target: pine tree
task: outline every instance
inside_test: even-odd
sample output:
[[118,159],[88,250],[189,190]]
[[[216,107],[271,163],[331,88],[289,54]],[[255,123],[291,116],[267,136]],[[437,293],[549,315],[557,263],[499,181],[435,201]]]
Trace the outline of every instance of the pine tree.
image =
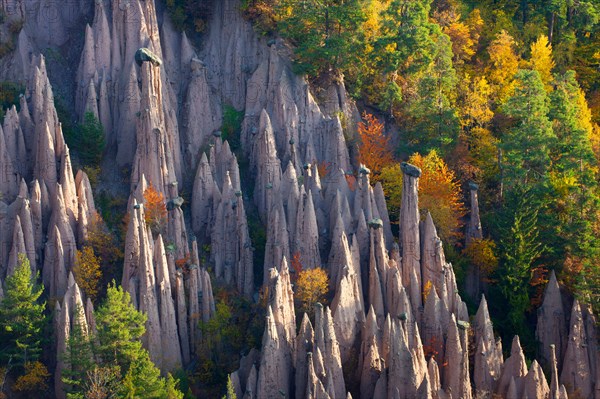
[[380,59],[380,68],[384,73],[391,72],[397,72],[402,75],[418,73],[426,69],[429,65],[433,57],[434,39],[430,36],[435,24],[428,19],[431,6],[431,0],[392,0],[387,8],[382,14],[381,35],[375,47]]
[[600,249],[596,236],[600,211],[600,200],[597,179],[597,164],[590,139],[592,132],[589,109],[586,102],[581,100],[582,92],[577,83],[574,72],[569,71],[563,75],[557,77],[555,81],[555,89],[550,96],[550,115],[553,119],[553,126],[557,141],[552,153],[553,165],[550,175],[550,184],[553,191],[549,205],[549,211],[544,221],[546,233],[544,237],[555,250],[550,261],[554,267],[560,269],[564,265],[596,263]]
[[448,36],[440,32],[436,25],[436,34],[432,36],[433,43],[431,61],[424,75],[419,81],[417,91],[417,96],[408,113],[416,119],[409,139],[413,142],[418,143],[417,149],[423,152],[428,152],[432,149],[438,149],[443,152],[455,141],[459,128],[459,123],[456,111],[453,106],[452,96],[455,91],[457,80],[455,70],[452,63],[452,45]]
[[0,303],[0,364],[23,367],[27,363],[38,359],[42,349],[43,331],[46,320],[44,313],[45,303],[40,303],[39,299],[43,291],[43,286],[38,285],[36,281],[38,276],[32,276],[29,260],[24,254],[18,254],[18,265],[13,275],[8,276],[5,282],[4,297]]
[[122,385],[120,389],[120,396],[129,399],[139,398],[152,399],[163,399],[167,397],[166,380],[161,378],[159,369],[152,363],[146,350],[142,350],[138,353],[139,357],[132,361],[127,372],[122,381]]
[[302,1],[292,0],[281,0],[277,6],[277,14],[282,16],[278,26],[282,35],[290,39],[295,46],[297,72],[306,73],[312,77],[332,73],[336,74],[352,66],[356,61],[359,54],[363,52],[363,38],[362,25],[365,20],[365,14],[359,0],[327,0],[323,1],[311,0]]

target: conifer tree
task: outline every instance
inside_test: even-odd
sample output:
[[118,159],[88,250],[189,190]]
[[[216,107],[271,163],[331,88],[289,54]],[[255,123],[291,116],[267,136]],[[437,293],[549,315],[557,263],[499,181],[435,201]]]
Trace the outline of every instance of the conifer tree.
[[132,362],[136,360],[144,350],[140,340],[145,331],[146,316],[135,309],[132,305],[129,293],[125,291],[121,287],[109,286],[107,290],[107,295],[105,301],[95,312],[99,344],[98,353],[105,363],[118,365],[123,373],[127,373]]
[[[74,322],[70,331],[63,359],[66,366],[62,371],[62,380],[67,386],[66,390],[69,397],[75,397],[84,391],[85,387],[84,385],[89,373],[94,367],[94,358],[92,348],[92,342],[87,331],[85,331],[80,323]],[[75,310],[74,314],[80,314],[84,311],[78,305]]]
[[526,187],[518,186],[507,196],[504,206],[499,218],[500,242],[499,241],[500,266],[496,269],[497,287],[503,299],[498,302],[510,305],[503,311],[506,312],[505,327],[514,334],[526,336],[528,331],[525,322],[525,314],[529,306],[529,285],[532,275],[534,262],[543,252],[543,247],[539,240],[538,219],[538,204],[531,190]]
[[43,331],[46,320],[44,313],[45,302],[40,304],[39,300],[44,288],[36,283],[37,276],[32,276],[29,260],[24,254],[18,254],[18,265],[13,274],[6,278],[4,290],[4,297],[0,303],[0,364],[23,367],[26,363],[37,360],[41,354],[43,337]]
[[519,184],[526,185],[532,185],[543,182],[546,178],[551,165],[550,153],[555,137],[548,115],[548,100],[539,73],[531,70],[519,70],[515,77],[516,86],[514,93],[507,101],[503,109],[505,114],[514,120],[513,127],[502,137],[500,147],[503,152],[502,157],[503,181],[509,189]]

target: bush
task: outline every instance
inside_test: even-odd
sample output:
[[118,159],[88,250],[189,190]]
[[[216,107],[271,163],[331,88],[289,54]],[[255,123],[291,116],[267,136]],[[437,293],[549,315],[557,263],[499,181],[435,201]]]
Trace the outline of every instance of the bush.
[[144,199],[145,221],[153,233],[157,234],[161,232],[166,224],[167,211],[164,194],[156,190],[151,183],[144,192]]
[[[25,88],[17,83],[5,81],[0,83],[0,119],[3,119],[6,110],[15,105],[19,108],[19,98],[20,94],[24,92]],[[8,44],[3,44],[0,47],[0,58],[2,55],[2,46],[6,46]]]
[[233,152],[241,148],[240,137],[242,124],[244,116],[244,111],[238,111],[233,107],[229,105],[224,105],[223,110],[223,121],[221,131],[223,141],[227,140]]

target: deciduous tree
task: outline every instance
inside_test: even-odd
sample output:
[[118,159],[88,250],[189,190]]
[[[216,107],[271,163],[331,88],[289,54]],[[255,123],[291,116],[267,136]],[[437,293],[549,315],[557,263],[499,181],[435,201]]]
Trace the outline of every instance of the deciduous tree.
[[[420,168],[422,172],[419,182],[419,209],[429,211],[438,229],[438,233],[445,242],[454,243],[461,235],[462,218],[465,212],[460,189],[460,185],[454,173],[437,153],[436,151],[431,151],[426,157],[416,153],[410,157],[408,162]],[[398,215],[401,203],[402,187],[402,172],[398,163],[384,169],[380,177],[386,197],[390,215]]]
[[155,235],[162,231],[166,223],[167,211],[164,195],[162,192],[157,191],[151,182],[148,187],[144,192],[144,203],[145,219],[146,223]]
[[503,29],[488,46],[489,63],[486,69],[486,75],[492,87],[492,98],[496,103],[501,104],[511,95],[514,89],[514,77],[518,70],[519,62],[519,58],[515,52],[515,40]]
[[301,310],[307,313],[312,314],[315,303],[322,302],[328,290],[328,277],[326,271],[318,267],[311,269],[303,270],[300,274],[296,283],[295,298],[301,303]]
[[92,247],[88,246],[84,246],[81,250],[77,250],[76,255],[76,262],[73,268],[74,277],[77,283],[87,296],[93,300],[97,297],[99,282],[102,276],[100,268],[100,262],[94,253]]
[[363,121],[359,122],[358,126],[358,130],[360,138],[359,151],[359,159],[361,163],[365,165],[376,175],[380,173],[384,167],[388,166],[394,162],[393,155],[393,151],[391,147],[389,137],[384,134],[384,125],[376,117],[371,114],[363,112]]

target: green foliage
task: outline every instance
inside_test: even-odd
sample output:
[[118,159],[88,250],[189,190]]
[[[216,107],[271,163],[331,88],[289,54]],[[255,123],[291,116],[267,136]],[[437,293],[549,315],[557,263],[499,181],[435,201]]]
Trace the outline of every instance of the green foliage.
[[226,390],[227,390],[226,395],[221,399],[237,399],[237,396],[234,389],[230,376],[229,375],[227,379],[227,383]]
[[105,301],[95,313],[97,325],[97,335],[82,330],[75,325],[68,343],[65,359],[65,368],[63,381],[68,384],[69,398],[108,397],[162,399],[183,399],[183,394],[177,389],[178,381],[169,374],[166,379],[160,376],[160,371],[152,362],[146,349],[142,348],[141,337],[145,332],[146,316],[132,306],[129,294],[120,287],[113,285],[108,287]]
[[95,312],[99,345],[97,349],[98,353],[106,363],[118,365],[121,370],[128,370],[132,362],[138,358],[143,351],[140,339],[145,331],[145,324],[147,317],[142,313],[136,310],[131,303],[130,294],[119,287],[113,285],[108,287],[105,301]]
[[78,154],[81,162],[85,165],[97,166],[101,162],[106,143],[102,125],[100,123],[93,113],[89,112],[86,112],[84,118],[84,123],[79,125],[75,143]]
[[[65,351],[62,357],[62,359],[66,366],[63,370],[62,375],[62,380],[66,387],[67,393],[76,394],[83,391],[83,385],[85,382],[88,372],[93,369],[94,364],[94,360],[91,341],[88,332],[83,329],[81,324],[76,321],[71,328]],[[83,309],[77,306],[73,314],[83,314]]]
[[383,11],[382,20],[381,34],[375,43],[375,48],[380,58],[380,67],[383,72],[389,72],[398,71],[402,73],[414,74],[425,70],[432,59],[432,50],[434,46],[434,39],[431,34],[436,25],[430,21],[429,14],[432,0],[392,0],[388,7]]
[[441,149],[442,151],[455,141],[458,133],[459,126],[457,114],[452,104],[452,97],[457,80],[455,71],[452,62],[452,45],[448,36],[439,32],[434,38],[431,62],[425,74],[418,84],[416,100],[409,106],[411,117],[415,119],[409,135],[409,140],[414,143],[417,150],[423,152],[428,152],[432,149]]
[[244,118],[244,111],[237,111],[233,106],[227,105],[223,105],[223,121],[221,129],[222,137],[223,141],[227,140],[233,152],[239,151],[241,148],[240,136],[242,123]]
[[0,84],[0,121],[3,120],[6,110],[15,105],[19,111],[19,96],[24,93],[25,89],[22,85],[13,82],[7,81],[2,81]]
[[260,347],[264,330],[264,309],[234,292],[229,288],[222,287],[215,290],[216,312],[208,322],[200,321],[199,326],[201,333],[201,338],[198,351],[199,365],[196,371],[197,378],[205,386],[208,391],[204,396],[211,397],[216,397],[223,387],[229,374],[239,367],[240,354],[246,353],[252,348]]
[[518,334],[524,337],[530,335],[526,325],[525,315],[530,305],[529,284],[533,276],[534,263],[543,252],[544,248],[539,239],[538,218],[539,206],[531,192],[526,188],[518,186],[507,196],[506,201],[499,217],[499,230],[500,234],[499,245],[499,266],[494,274],[497,282],[494,288],[498,290],[503,300],[499,303],[509,304],[505,311],[505,318],[502,325],[514,334]]
[[38,285],[36,281],[38,276],[32,276],[29,260],[23,253],[18,255],[18,265],[13,274],[7,277],[5,281],[4,296],[0,304],[0,364],[22,367],[28,362],[37,360],[41,354],[43,339],[43,331],[46,321],[44,313],[45,303],[40,303],[39,299],[43,291],[43,286]]
[[500,146],[503,151],[503,178],[507,187],[512,187],[517,185],[543,181],[547,176],[550,165],[550,150],[555,138],[548,115],[548,101],[543,83],[538,72],[529,70],[519,70],[515,77],[516,87],[514,94],[508,99],[502,110],[514,121],[513,126],[502,139]]
[[312,0],[305,1],[291,0],[281,0],[278,5],[282,18],[278,26],[280,33],[295,45],[296,62],[297,72],[307,74],[313,78],[322,74],[335,76],[350,67],[356,61],[358,56],[362,51],[362,34],[361,25],[364,20],[364,14],[359,0],[328,0],[324,1]]

